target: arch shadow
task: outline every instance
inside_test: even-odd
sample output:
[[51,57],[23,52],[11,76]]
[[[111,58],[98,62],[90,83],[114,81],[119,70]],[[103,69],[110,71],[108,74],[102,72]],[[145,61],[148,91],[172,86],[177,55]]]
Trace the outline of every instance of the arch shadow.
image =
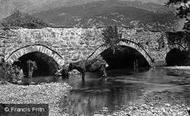
[[[139,52],[146,60],[151,67],[152,67],[154,63],[154,59],[152,58],[151,57],[147,51],[143,48],[144,47],[130,40],[124,40],[118,43],[119,46],[124,46],[132,48]],[[102,53],[106,50],[110,48],[109,47],[103,46],[102,45],[99,49],[98,47],[96,51],[89,59],[95,58],[96,57]]]
[[166,65],[169,66],[186,66],[190,65],[190,61],[188,55],[189,54],[188,51],[183,50],[176,48],[174,48],[170,50],[166,55],[165,62],[166,60]]

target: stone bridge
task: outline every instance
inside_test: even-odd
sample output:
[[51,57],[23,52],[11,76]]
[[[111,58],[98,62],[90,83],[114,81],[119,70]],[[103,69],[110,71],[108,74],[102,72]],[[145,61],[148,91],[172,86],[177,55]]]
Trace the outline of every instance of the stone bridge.
[[[36,52],[42,53],[48,56],[54,60],[58,66],[66,65],[70,62],[75,61],[82,59],[86,59],[95,49],[97,51],[90,57],[93,58],[99,55],[104,51],[110,47],[106,46],[98,47],[103,44],[102,33],[102,29],[92,28],[85,29],[81,28],[54,28],[32,29],[26,29],[20,28],[22,29],[14,29],[6,31],[1,31],[0,34],[6,37],[0,39],[0,54],[6,58],[4,59],[8,62],[13,63],[23,56],[31,53]],[[167,53],[174,47],[169,47],[165,34],[166,33],[145,31],[141,29],[121,29],[122,37],[125,41],[119,43],[119,45],[129,47],[134,49],[144,57],[150,66],[165,65],[166,63],[165,61]]]

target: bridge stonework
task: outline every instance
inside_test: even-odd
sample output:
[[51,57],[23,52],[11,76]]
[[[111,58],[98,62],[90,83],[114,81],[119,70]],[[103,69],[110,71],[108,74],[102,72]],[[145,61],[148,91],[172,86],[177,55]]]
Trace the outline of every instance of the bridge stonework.
[[31,45],[25,46],[21,48],[17,49],[10,54],[10,55],[5,57],[6,61],[12,64],[12,63],[22,56],[29,53],[34,52],[40,52],[45,54],[53,58],[57,63],[57,64],[62,65],[64,65],[64,61],[62,56],[59,55],[59,54],[45,46],[38,44],[33,44],[35,45]]
[[[89,55],[103,43],[102,34],[102,29],[92,28],[85,29],[79,28],[54,28],[32,29],[26,29],[23,28],[19,29],[12,29],[8,34],[7,38],[0,38],[0,54],[4,55],[6,61],[12,63],[25,54],[37,51],[45,54],[51,57],[61,66],[70,62],[75,61],[82,59],[86,59]],[[122,29],[122,38],[127,40],[119,43],[119,45],[126,46],[136,49],[140,53],[142,54],[147,61],[151,66],[161,65],[165,65],[165,59],[166,55],[170,50],[167,44],[167,40],[163,33],[159,32],[155,32],[145,31],[138,29]],[[99,48],[91,58],[95,57],[100,54],[105,50],[109,48],[109,46],[105,47],[106,46]]]

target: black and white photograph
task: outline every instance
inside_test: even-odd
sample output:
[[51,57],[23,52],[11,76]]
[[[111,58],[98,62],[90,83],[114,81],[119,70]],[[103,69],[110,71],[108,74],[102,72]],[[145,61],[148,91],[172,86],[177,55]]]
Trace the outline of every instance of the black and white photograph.
[[190,116],[190,0],[0,0],[0,116]]

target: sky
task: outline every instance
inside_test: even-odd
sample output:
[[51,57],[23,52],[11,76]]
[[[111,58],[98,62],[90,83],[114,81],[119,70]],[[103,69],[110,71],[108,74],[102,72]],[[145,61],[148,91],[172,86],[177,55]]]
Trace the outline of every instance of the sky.
[[[0,0],[0,19],[1,19],[8,16],[9,15],[16,9],[29,13],[33,13],[52,8],[60,7],[61,6],[65,6],[81,4],[89,2],[98,1],[106,1],[104,0]],[[136,1],[147,2],[151,2],[159,4],[162,4],[166,2],[168,0],[119,0],[122,1]]]

